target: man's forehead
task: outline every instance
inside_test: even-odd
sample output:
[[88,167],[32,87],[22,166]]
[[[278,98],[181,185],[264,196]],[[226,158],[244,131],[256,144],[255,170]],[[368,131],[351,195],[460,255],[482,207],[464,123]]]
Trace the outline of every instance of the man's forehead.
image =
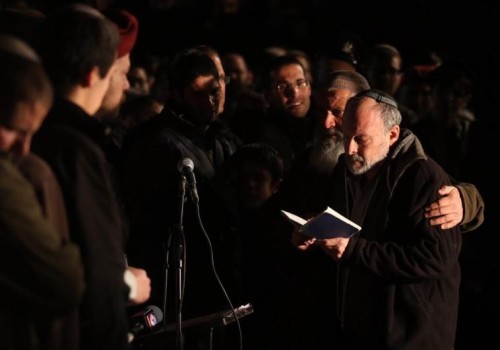
[[273,79],[279,79],[287,77],[291,75],[295,76],[296,79],[305,79],[305,74],[303,69],[300,65],[296,64],[290,64],[279,67],[276,71],[275,70],[272,74]]
[[377,103],[376,101],[368,97],[363,97],[362,99],[358,100],[354,103],[349,103],[346,107],[344,118],[346,118],[349,120],[357,120],[361,118],[365,118],[366,116],[370,116],[374,113],[378,113],[375,107]]
[[32,132],[38,129],[43,121],[45,117],[48,107],[47,107],[40,103],[30,106],[24,103],[20,103],[17,107],[17,111],[16,116],[8,121],[1,121],[0,124],[9,129],[20,133],[25,134]]
[[331,88],[333,89],[328,89],[326,92],[326,94],[328,98],[337,100],[339,99],[343,99],[347,100],[352,94],[352,92],[350,90],[338,88]]

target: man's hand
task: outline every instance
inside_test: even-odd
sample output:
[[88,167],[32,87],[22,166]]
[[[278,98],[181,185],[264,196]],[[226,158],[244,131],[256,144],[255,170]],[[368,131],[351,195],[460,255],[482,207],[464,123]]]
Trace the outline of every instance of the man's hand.
[[349,238],[332,238],[330,239],[318,240],[316,244],[320,246],[324,252],[330,256],[337,261],[341,259],[344,252],[349,242]]
[[129,299],[129,303],[136,305],[141,304],[148,300],[150,296],[151,288],[151,282],[145,270],[143,269],[128,266],[127,271],[131,272],[135,279],[135,289],[133,294]]
[[291,242],[294,246],[300,250],[306,250],[313,246],[316,241],[316,239],[303,234],[300,230],[297,229],[292,233]]
[[430,219],[430,225],[440,225],[441,229],[449,229],[461,223],[464,215],[462,201],[459,191],[455,186],[444,186],[437,192],[442,196],[440,199],[433,203],[425,209],[425,217]]

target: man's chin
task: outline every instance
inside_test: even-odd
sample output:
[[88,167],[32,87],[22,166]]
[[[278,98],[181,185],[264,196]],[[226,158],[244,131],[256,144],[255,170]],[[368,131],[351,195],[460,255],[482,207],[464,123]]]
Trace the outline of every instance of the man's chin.
[[299,106],[297,107],[291,107],[287,108],[287,113],[295,118],[302,118],[306,117],[307,113],[307,110]]
[[362,163],[356,161],[352,162],[349,162],[348,160],[347,164],[350,171],[353,175],[361,175],[365,173],[367,169],[366,170]]

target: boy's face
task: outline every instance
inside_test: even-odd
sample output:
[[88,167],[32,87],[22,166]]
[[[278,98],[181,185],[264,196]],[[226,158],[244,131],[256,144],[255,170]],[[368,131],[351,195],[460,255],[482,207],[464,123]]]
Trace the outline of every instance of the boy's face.
[[278,191],[281,181],[280,179],[275,180],[268,169],[261,165],[251,162],[246,162],[241,168],[239,174],[238,187],[238,191],[240,199],[246,208],[247,207],[254,208],[262,206],[272,195]]

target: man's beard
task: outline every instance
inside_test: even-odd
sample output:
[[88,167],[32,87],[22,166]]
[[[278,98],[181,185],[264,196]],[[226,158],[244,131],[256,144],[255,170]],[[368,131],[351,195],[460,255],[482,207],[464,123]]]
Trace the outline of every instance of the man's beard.
[[[375,159],[368,160],[356,154],[351,155],[346,157],[346,163],[350,171],[354,175],[361,175],[365,174],[369,171],[379,166],[387,157],[389,150],[389,144],[385,148],[383,144],[382,146],[380,146],[379,154],[373,157]],[[360,162],[355,169],[354,162]]]
[[344,153],[343,140],[343,136],[340,130],[332,128],[321,138],[316,140],[311,149],[309,161],[309,165],[321,175],[330,175],[338,162],[338,157]]

